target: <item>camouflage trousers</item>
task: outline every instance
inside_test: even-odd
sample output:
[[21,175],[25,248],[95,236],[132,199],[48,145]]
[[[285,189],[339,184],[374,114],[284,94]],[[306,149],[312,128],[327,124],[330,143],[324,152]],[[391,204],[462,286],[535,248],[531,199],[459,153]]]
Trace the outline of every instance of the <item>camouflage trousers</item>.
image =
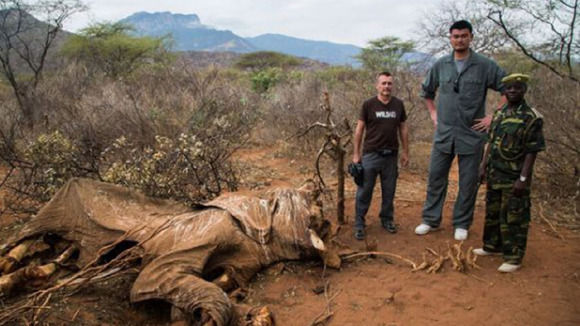
[[502,252],[505,263],[516,264],[521,264],[523,258],[526,250],[528,230],[531,218],[530,213],[531,204],[529,190],[521,197],[514,197],[512,188],[506,189],[493,189],[489,183],[486,195],[486,215],[485,219],[483,240],[484,244],[484,250],[492,252]]

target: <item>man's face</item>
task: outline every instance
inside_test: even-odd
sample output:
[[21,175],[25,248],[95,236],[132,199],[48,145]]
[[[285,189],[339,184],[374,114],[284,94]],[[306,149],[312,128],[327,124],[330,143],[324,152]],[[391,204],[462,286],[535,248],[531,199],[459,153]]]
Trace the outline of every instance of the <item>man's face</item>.
[[450,35],[450,42],[453,49],[458,52],[462,52],[468,50],[474,35],[470,33],[468,29],[452,29]]
[[524,82],[512,81],[514,82],[509,82],[505,84],[505,88],[504,90],[506,98],[507,99],[509,103],[519,103],[522,101],[527,90],[526,84],[522,83]]
[[386,76],[382,75],[378,77],[376,87],[378,94],[384,97],[390,97],[393,86],[393,77],[391,76]]

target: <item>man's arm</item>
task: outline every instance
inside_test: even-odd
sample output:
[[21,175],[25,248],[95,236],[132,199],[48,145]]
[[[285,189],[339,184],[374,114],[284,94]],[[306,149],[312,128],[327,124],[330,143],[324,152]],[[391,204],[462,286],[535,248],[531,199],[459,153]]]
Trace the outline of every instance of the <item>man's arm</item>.
[[[515,182],[513,188],[514,196],[519,197],[525,194],[525,191],[529,186],[532,174],[534,164],[538,152],[545,150],[545,141],[542,130],[543,128],[543,120],[540,115],[534,120],[526,133],[525,146],[528,152],[525,155],[522,169],[520,172],[520,176],[526,180],[521,182],[520,178]],[[534,113],[538,113],[535,110]]]
[[399,131],[403,149],[403,154],[401,160],[401,165],[404,167],[408,166],[409,160],[409,143],[408,130],[409,128],[406,122],[401,122],[399,127]]
[[357,125],[354,136],[354,144],[353,159],[353,163],[357,163],[361,162],[361,149],[362,139],[365,127],[365,122],[362,120],[358,120]]
[[524,158],[524,163],[520,175],[526,179],[526,181],[521,181],[518,177],[518,180],[514,183],[513,190],[514,196],[519,197],[523,196],[527,187],[528,187],[532,173],[534,163],[535,163],[537,152],[533,152],[531,153],[527,153]]
[[[498,109],[502,108],[507,101],[506,97],[503,93],[504,84],[500,81],[506,76],[506,72],[493,61],[490,72],[488,75],[487,87],[502,94]],[[475,119],[472,128],[473,130],[483,132],[488,132],[490,127],[493,116],[493,113],[479,119]]]
[[425,102],[431,119],[435,128],[437,127],[437,113],[435,105],[434,99],[430,98],[425,98]]
[[429,71],[425,79],[421,85],[420,97],[424,98],[431,119],[435,128],[437,127],[437,113],[434,100],[435,100],[437,90],[439,86],[439,74],[438,61]]

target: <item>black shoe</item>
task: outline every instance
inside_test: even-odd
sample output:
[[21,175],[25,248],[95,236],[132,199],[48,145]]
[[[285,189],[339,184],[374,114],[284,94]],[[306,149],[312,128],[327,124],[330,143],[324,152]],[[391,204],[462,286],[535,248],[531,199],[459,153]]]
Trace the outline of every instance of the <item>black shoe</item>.
[[364,230],[362,229],[356,229],[354,233],[354,235],[355,239],[360,240],[358,241],[363,240],[364,240],[365,234],[364,235]]
[[381,223],[383,228],[390,233],[394,234],[397,233],[397,228],[393,221],[386,221],[388,222],[383,222]]

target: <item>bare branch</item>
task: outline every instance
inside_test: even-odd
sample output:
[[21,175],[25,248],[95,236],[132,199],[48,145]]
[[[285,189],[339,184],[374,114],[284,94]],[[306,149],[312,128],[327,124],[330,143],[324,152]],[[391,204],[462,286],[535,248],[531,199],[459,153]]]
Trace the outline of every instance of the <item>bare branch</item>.
[[[542,60],[532,53],[525,45],[521,43],[519,39],[512,34],[508,28],[503,18],[503,13],[500,11],[494,11],[489,13],[487,17],[496,24],[502,28],[507,37],[513,41],[516,45],[524,54],[535,62],[547,68],[551,71],[558,76],[562,78],[567,78],[575,82],[580,83],[580,80],[575,77],[571,75],[567,75],[563,74],[553,66]],[[497,19],[493,17],[494,14],[498,16]]]

